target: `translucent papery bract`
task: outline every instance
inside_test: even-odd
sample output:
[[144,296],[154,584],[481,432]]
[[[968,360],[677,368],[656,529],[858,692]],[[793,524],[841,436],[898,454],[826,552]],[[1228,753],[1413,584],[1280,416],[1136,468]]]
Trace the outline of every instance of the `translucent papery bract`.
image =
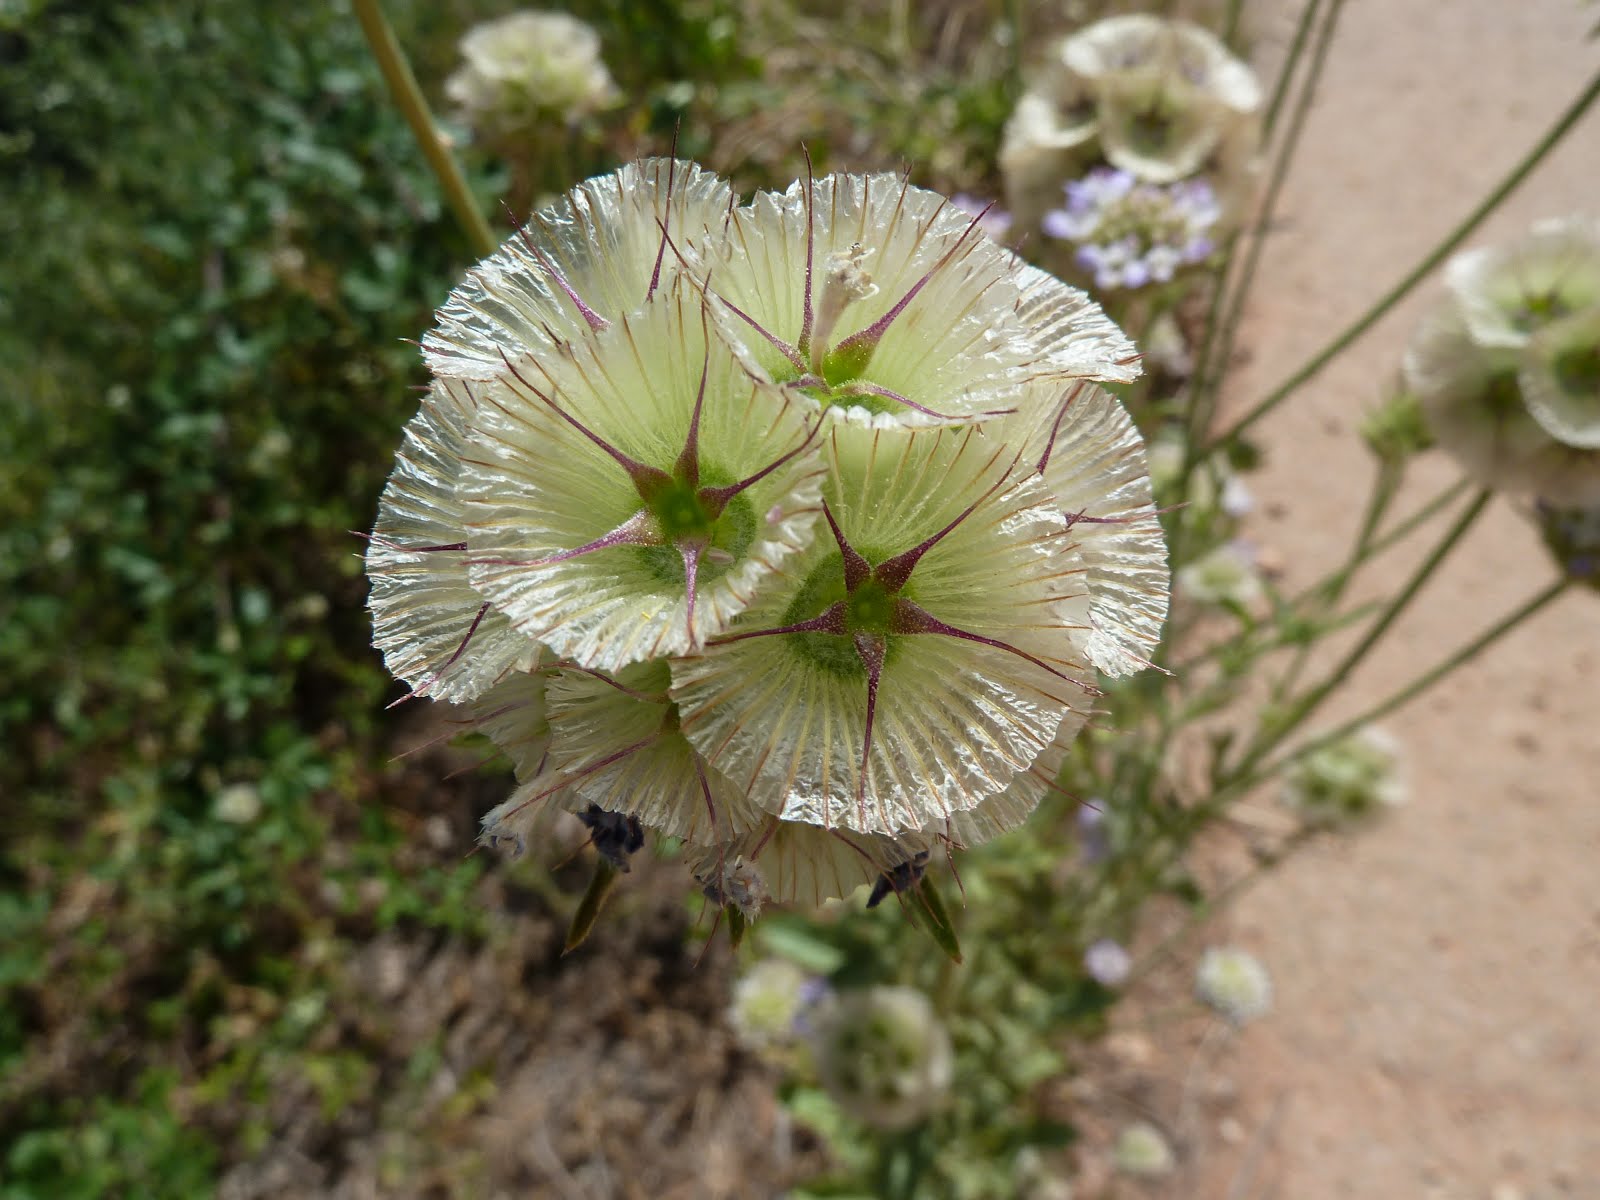
[[1066,713],[1053,741],[1026,770],[1019,772],[1003,790],[985,799],[974,809],[954,813],[944,820],[931,823],[920,832],[927,837],[937,837],[960,849],[973,847],[1020,828],[1044,800],[1053,793],[1061,794],[1057,778],[1075,739],[1088,719],[1088,713],[1074,710]]
[[742,862],[755,865],[772,901],[819,905],[831,899],[847,898],[862,885],[872,885],[881,877],[932,848],[934,839],[914,833],[888,837],[771,818],[762,826],[722,846],[699,850],[688,859],[689,871],[705,883],[717,879],[727,863]]
[[[953,419],[969,419],[998,407],[997,391],[1018,377],[1021,363],[1033,354],[1011,316],[1015,301],[1013,258],[945,198],[889,174],[829,176],[815,182],[808,204],[808,184],[799,181],[782,194],[763,193],[734,213],[726,246],[728,260],[711,263],[711,290],[769,334],[795,348],[804,334],[808,224],[812,235],[812,305],[818,316],[825,310],[828,264],[860,247],[862,267],[876,291],[846,304],[831,332],[819,329],[830,347],[874,325],[927,276],[926,282],[888,327],[859,378]],[[783,380],[802,372],[751,323],[735,317],[731,325],[764,367]],[[926,423],[936,419],[896,402],[871,400],[868,404],[906,424]]]
[[[1112,677],[1126,676],[1146,667],[1159,642],[1167,613],[1170,579],[1164,534],[1154,506],[1151,481],[1142,438],[1128,413],[1114,397],[1095,385],[1079,381],[1066,389],[1055,389],[1057,415],[1041,423],[1029,444],[1028,462],[1044,463],[1043,480],[1067,517],[1083,563],[1090,602],[1090,629],[1083,640],[1083,653],[1099,670]],[[1031,412],[1045,406],[1026,400],[1022,406]],[[1044,383],[1034,383],[1032,390],[1048,390]]]
[[474,701],[471,711],[472,727],[486,736],[511,762],[515,776],[519,782],[529,781],[545,769],[551,734],[546,708],[548,673],[540,670],[518,670],[506,676]]
[[1201,25],[1181,19],[1169,21],[1171,39],[1169,50],[1173,67],[1182,80],[1236,114],[1251,114],[1260,109],[1264,98],[1260,82],[1253,69],[1230,51],[1216,35]]
[[1521,240],[1457,255],[1446,267],[1446,279],[1471,338],[1480,345],[1521,348],[1534,333],[1548,323],[1600,305],[1600,221],[1582,217],[1538,222]]
[[864,776],[869,675],[849,634],[811,633],[741,636],[812,619],[843,595],[841,551],[823,530],[807,553],[785,568],[777,585],[734,624],[726,642],[709,644],[703,657],[673,663],[674,689],[688,738],[757,803],[786,819],[892,835],[969,808],[1003,788],[1052,741],[1065,712],[1086,707],[1091,671],[1076,647],[1089,622],[1084,570],[1054,498],[1029,468],[1015,465],[1019,447],[969,428],[912,431],[841,420],[831,424],[824,456],[830,467],[826,501],[848,543],[875,565],[919,546],[976,507],[923,555],[900,595],[948,628],[1006,644],[1010,649],[942,632],[888,632]]
[[1123,76],[1128,72],[1159,69],[1164,66],[1171,39],[1169,23],[1160,17],[1147,14],[1129,14],[1100,20],[1085,27],[1064,41],[1060,50],[1060,58],[1067,67],[1084,79],[1096,81]]
[[[466,504],[472,583],[517,625],[583,666],[607,670],[650,657],[684,652],[727,625],[789,556],[808,543],[817,517],[822,468],[811,437],[816,407],[757,377],[718,334],[713,320],[708,338],[698,296],[681,285],[559,355],[521,360],[507,379],[476,384],[451,383],[451,389],[481,399],[460,487]],[[628,468],[566,419],[572,418],[622,456],[671,475],[687,440],[704,370],[704,400],[698,435],[700,483],[730,487],[778,463],[777,469],[733,496],[717,519],[699,566],[693,632],[690,628],[684,560],[677,546],[636,544],[654,537],[647,518],[634,534],[617,532],[647,510]],[[616,534],[621,540],[581,554],[570,553]]]
[[1548,324],[1531,337],[1523,357],[1518,379],[1530,413],[1546,432],[1566,445],[1589,449],[1600,447],[1600,305]]
[[706,766],[679,731],[676,705],[668,698],[669,668],[663,660],[624,667],[612,680],[597,673],[562,671],[549,682],[548,710],[555,736],[550,751],[550,766],[572,780],[570,789],[580,801],[614,812],[630,813],[650,829],[697,844],[713,844],[737,837],[755,827],[766,817],[718,772]]
[[1449,296],[1424,317],[1405,353],[1402,368],[1407,387],[1417,396],[1429,428],[1440,445],[1458,459],[1467,473],[1486,486],[1537,494],[1559,505],[1583,506],[1600,502],[1600,451],[1566,445],[1554,438],[1534,420],[1521,394],[1517,376],[1522,355],[1513,347],[1484,347],[1474,340],[1453,296]]
[[1020,261],[1016,279],[1018,288],[1017,319],[1026,327],[1030,340],[1044,349],[1040,357],[1027,365],[1029,375],[1053,379],[1080,378],[1110,382],[1130,382],[1142,373],[1138,353],[1130,339],[1085,292],[1060,281],[1048,272]]
[[393,472],[384,490],[364,563],[371,583],[368,603],[374,622],[374,643],[392,674],[411,685],[413,693],[447,701],[470,701],[511,670],[528,669],[537,661],[541,647],[491,608],[469,584],[462,510],[456,491],[464,445],[466,414],[442,388],[437,387],[408,426]]
[[1098,130],[1097,114],[1091,101],[1086,107],[1087,121],[1072,109],[1063,107],[1042,91],[1024,92],[1006,125],[998,162],[1004,179],[1006,203],[1018,227],[1032,230],[1043,213],[1059,204],[1062,180],[1072,173],[1074,159],[1086,150]]
[[622,167],[616,173],[587,180],[550,206],[532,215],[522,230],[469,272],[436,314],[437,326],[422,339],[426,364],[438,377],[484,379],[504,374],[506,359],[547,350],[591,330],[591,321],[562,286],[556,272],[597,318],[609,321],[644,304],[658,270],[663,281],[678,273],[678,259],[662,240],[663,223],[680,249],[720,238],[733,195],[725,182],[692,162],[652,158]]

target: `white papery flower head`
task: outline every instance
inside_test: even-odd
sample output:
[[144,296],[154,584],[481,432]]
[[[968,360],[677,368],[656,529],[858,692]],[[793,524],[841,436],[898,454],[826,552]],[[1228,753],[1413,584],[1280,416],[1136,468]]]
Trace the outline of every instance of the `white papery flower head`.
[[1481,346],[1521,349],[1538,330],[1563,318],[1600,307],[1600,220],[1578,217],[1540,221],[1518,240],[1459,254],[1446,266],[1446,281],[1471,340]]
[[1190,22],[1137,13],[1100,20],[1064,39],[1030,83],[1009,122],[1000,158],[1010,203],[1026,228],[1051,206],[1050,193],[1093,162],[1092,152],[1143,182],[1165,184],[1188,178],[1204,169],[1211,173],[1231,215],[1237,213],[1239,185],[1259,142],[1260,86],[1253,71],[1207,30]]
[[1246,951],[1233,947],[1212,947],[1204,951],[1196,972],[1196,991],[1201,1000],[1235,1025],[1243,1025],[1268,1013],[1272,1006],[1273,990],[1270,976],[1260,961]]
[[1265,593],[1255,554],[1247,544],[1232,540],[1219,546],[1197,560],[1177,569],[1175,580],[1176,589],[1182,594],[1199,603],[1229,606],[1248,610],[1260,602]]
[[948,1033],[924,993],[905,987],[877,987],[837,993],[816,1012],[812,1041],[818,1075],[829,1094],[842,1109],[866,1125],[885,1131],[907,1128],[933,1114],[941,1106],[952,1080],[955,1061]]
[[1326,828],[1346,828],[1360,823],[1387,809],[1404,803],[1407,792],[1401,769],[1401,755],[1398,742],[1384,730],[1368,726],[1297,760],[1284,772],[1282,802],[1309,824]]
[[600,38],[592,26],[567,13],[544,11],[520,11],[473,27],[460,40],[463,65],[445,81],[445,91],[473,128],[491,139],[529,133],[552,117],[571,123],[612,105],[618,97],[617,87],[600,55]]
[[1457,296],[1451,291],[1426,314],[1413,336],[1401,364],[1405,387],[1418,398],[1427,427],[1439,445],[1457,459],[1468,473],[1486,486],[1542,496],[1553,504],[1579,507],[1600,503],[1600,449],[1571,445],[1552,436],[1534,416],[1524,398],[1519,377],[1529,346],[1481,345],[1471,334]]
[[712,902],[752,918],[769,898],[817,903],[869,886],[868,904],[911,893],[935,854],[1015,828],[1052,788],[1096,696],[1095,674],[1127,675],[1148,665],[1166,615],[1168,575],[1141,439],[1124,409],[1091,379],[1131,379],[1138,367],[1131,343],[1090,298],[1000,248],[950,202],[891,176],[833,176],[735,206],[725,184],[688,163],[653,159],[585,183],[538,216],[453,293],[423,347],[438,382],[410,429],[367,554],[378,645],[415,693],[471,703],[468,720],[510,760],[519,786],[484,819],[483,840],[522,849],[552,808],[577,814],[601,855],[621,871],[650,831],[684,841],[684,861]]

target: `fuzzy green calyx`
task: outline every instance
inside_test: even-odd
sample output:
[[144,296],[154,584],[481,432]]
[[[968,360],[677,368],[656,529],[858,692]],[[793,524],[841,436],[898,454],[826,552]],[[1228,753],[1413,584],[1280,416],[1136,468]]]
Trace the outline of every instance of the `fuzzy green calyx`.
[[675,543],[688,540],[710,541],[716,519],[703,501],[699,490],[675,480],[661,489],[648,501],[649,509],[658,523],[664,540]]

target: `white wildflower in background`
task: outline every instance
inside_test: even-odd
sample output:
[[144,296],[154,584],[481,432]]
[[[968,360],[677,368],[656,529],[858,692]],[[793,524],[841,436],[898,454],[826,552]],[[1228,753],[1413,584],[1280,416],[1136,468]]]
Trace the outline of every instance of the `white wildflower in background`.
[[1196,974],[1196,991],[1201,1000],[1235,1025],[1243,1025],[1265,1015],[1271,1010],[1273,995],[1271,978],[1259,960],[1247,952],[1233,947],[1211,947],[1203,953]]
[[1176,1165],[1176,1156],[1166,1136],[1152,1124],[1140,1121],[1129,1124],[1121,1130],[1114,1144],[1112,1155],[1114,1166],[1123,1173],[1143,1178],[1158,1178],[1171,1174]]
[[1419,325],[1402,361],[1405,386],[1415,395],[1433,438],[1485,486],[1538,496],[1557,506],[1580,508],[1600,504],[1600,223],[1588,219],[1541,222],[1519,241],[1458,256],[1447,268],[1447,289]]
[[1266,594],[1254,551],[1245,543],[1235,540],[1219,546],[1199,559],[1180,568],[1175,576],[1174,585],[1178,592],[1196,602],[1247,610],[1258,604]]
[[240,782],[228,785],[218,792],[213,803],[213,815],[219,820],[234,825],[247,825],[255,822],[262,811],[262,800],[258,789],[254,784]]
[[808,974],[790,960],[779,958],[766,958],[758,962],[742,975],[735,984],[727,1017],[740,1043],[748,1049],[762,1051],[789,1043],[798,1035],[797,1021],[807,1004],[814,999]]
[[925,994],[907,987],[875,987],[837,993],[820,1007],[815,1016],[812,1043],[818,1075],[833,1100],[847,1113],[873,1128],[888,1131],[904,1129],[932,1115],[943,1104],[953,1076],[954,1058],[949,1036]]
[[1056,45],[1023,94],[1007,126],[1000,156],[1009,202],[1020,227],[1030,230],[1059,195],[1059,187],[1099,159],[1145,183],[1165,184],[1202,175],[1210,179],[1231,219],[1240,209],[1258,142],[1262,91],[1253,71],[1207,30],[1188,21],[1138,14],[1113,17],[1091,24]]
[[463,64],[445,83],[446,96],[460,107],[468,124],[488,138],[499,138],[533,131],[539,123],[553,119],[570,124],[613,104],[619,93],[600,53],[599,36],[590,25],[564,12],[522,11],[472,27],[460,41]]
[[1106,987],[1115,988],[1125,983],[1132,969],[1132,958],[1127,949],[1114,939],[1102,938],[1092,943],[1084,952],[1084,967],[1089,976]]
[[1566,445],[1588,449],[1600,448],[1600,302],[1592,307],[1553,321],[1531,336],[1519,367],[1518,382],[1531,415],[1546,431]]
[[1390,734],[1370,725],[1296,760],[1284,773],[1282,801],[1309,824],[1333,829],[1357,824],[1384,810],[1404,803],[1407,790],[1401,773],[1399,745]]
[[709,899],[752,918],[769,898],[817,903],[869,884],[874,903],[915,887],[932,855],[1016,828],[1049,791],[1097,695],[1096,672],[1121,677],[1147,667],[1166,616],[1168,575],[1142,442],[1126,411],[1093,380],[1129,380],[1138,370],[1132,344],[1085,295],[1002,250],[950,201],[891,176],[829,176],[737,205],[725,184],[691,163],[651,159],[584,183],[533,219],[450,295],[423,347],[438,382],[409,430],[367,551],[377,644],[414,695],[454,700],[511,762],[519,787],[485,818],[483,840],[521,850],[552,808],[576,813],[601,854],[621,870],[652,831],[684,840],[684,860]]

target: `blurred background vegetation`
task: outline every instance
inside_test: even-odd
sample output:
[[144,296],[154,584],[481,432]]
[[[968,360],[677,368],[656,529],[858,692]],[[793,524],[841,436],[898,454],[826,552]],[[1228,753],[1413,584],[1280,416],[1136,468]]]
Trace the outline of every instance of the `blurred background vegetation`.
[[[413,345],[470,257],[345,5],[11,0],[0,5],[0,363],[11,394],[0,410],[0,1198],[297,1194],[295,1180],[338,1177],[352,1139],[394,1127],[432,1140],[388,1143],[371,1177],[398,1193],[486,1194],[448,1145],[450,1121],[465,1121],[489,1101],[495,1063],[456,1053],[449,1101],[421,1099],[446,1055],[451,1006],[405,1025],[425,960],[450,979],[480,952],[513,964],[504,991],[553,968],[561,921],[538,915],[568,901],[482,857],[467,857],[477,817],[503,785],[493,769],[440,782],[442,749],[409,768],[392,755],[423,738],[371,647],[359,542],[424,376]],[[554,189],[643,151],[680,149],[731,174],[740,186],[787,182],[804,140],[819,166],[913,164],[920,183],[993,189],[993,152],[1016,86],[1017,28],[1006,5],[806,5],[805,14],[729,1],[604,0],[583,13],[597,28],[625,99],[546,181]],[[436,103],[464,28],[509,6],[393,0],[386,9]],[[671,884],[621,905],[623,932],[676,963],[688,912]],[[704,1040],[726,1000],[717,957],[687,976],[680,1007],[697,1015],[681,1035]],[[466,157],[485,211],[495,212],[507,169],[487,156]],[[290,1167],[248,1179],[239,1166],[292,1151]],[[667,914],[664,934],[625,906]],[[537,1020],[498,991],[512,1023]]]

